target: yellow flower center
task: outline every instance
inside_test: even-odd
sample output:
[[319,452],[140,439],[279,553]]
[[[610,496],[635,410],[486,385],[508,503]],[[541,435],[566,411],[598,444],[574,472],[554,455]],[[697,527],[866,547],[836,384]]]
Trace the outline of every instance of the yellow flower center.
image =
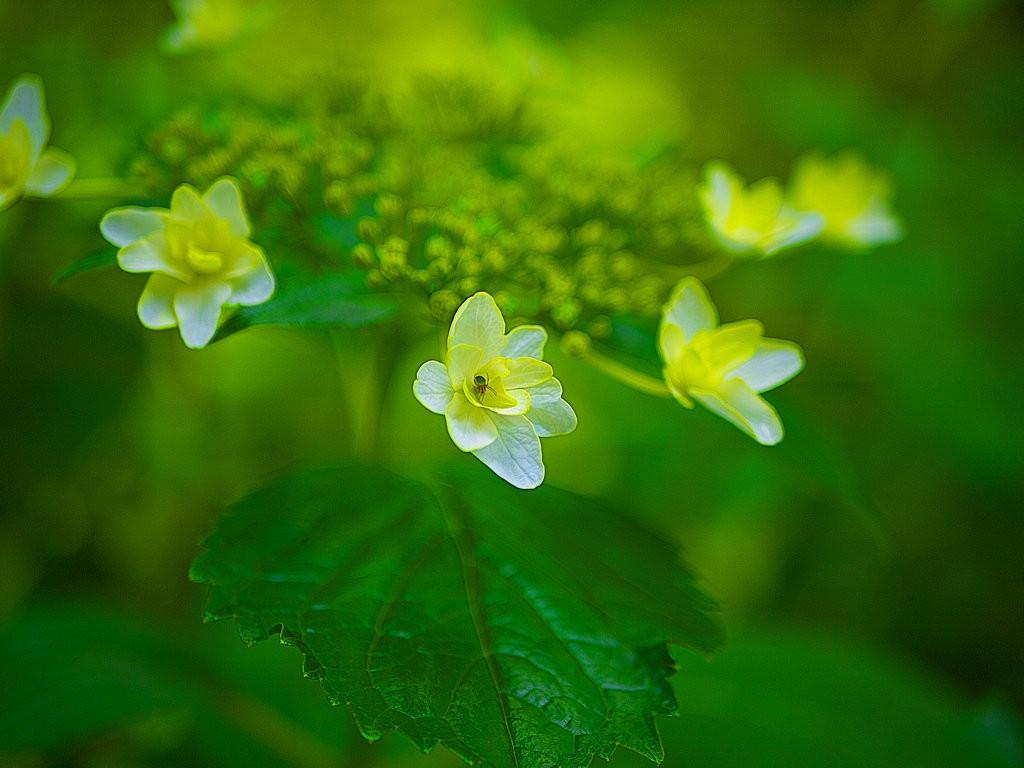
[[719,387],[728,373],[746,361],[753,355],[761,336],[761,325],[755,321],[746,321],[720,327],[712,332],[701,330],[696,333],[678,356],[666,365],[666,373],[676,391],[685,394],[692,390],[712,391]]
[[215,252],[208,252],[197,248],[194,244],[189,247],[187,255],[187,261],[190,267],[196,272],[200,274],[212,274],[220,270],[223,266],[224,260],[222,256]]
[[508,375],[509,370],[504,359],[499,357],[484,364],[473,376],[466,379],[463,390],[470,402],[479,407],[488,408],[508,408],[516,405],[516,400],[508,395],[503,382],[504,377]]
[[31,155],[31,138],[27,127],[21,119],[15,119],[7,135],[0,137],[0,194],[22,186],[29,172],[29,162]]

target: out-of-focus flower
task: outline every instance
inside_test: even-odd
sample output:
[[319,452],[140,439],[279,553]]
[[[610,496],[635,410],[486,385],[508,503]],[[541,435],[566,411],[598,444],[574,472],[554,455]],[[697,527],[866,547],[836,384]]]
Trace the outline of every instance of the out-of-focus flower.
[[824,216],[825,222],[822,239],[846,248],[863,249],[898,241],[903,238],[903,227],[891,211],[892,183],[887,173],[868,164],[861,152],[851,148],[844,150],[829,158],[816,151],[808,152],[798,160],[792,175],[787,197],[795,208],[802,211],[818,211]]
[[824,226],[824,217],[816,211],[798,211],[784,201],[781,183],[776,178],[765,178],[747,186],[745,180],[724,163],[716,161],[706,164],[704,182],[697,188],[709,227],[716,238],[725,249],[737,254],[765,257],[773,254],[781,249],[807,242],[820,234]]
[[126,207],[111,210],[102,219],[100,227],[105,239],[120,247],[117,259],[122,269],[131,272],[153,272],[138,303],[138,313],[143,325],[154,330],[179,326],[184,343],[191,348],[202,348],[213,338],[223,306],[261,304],[273,295],[275,280],[263,251],[248,240],[250,228],[237,182],[232,178],[223,178],[213,183],[202,198],[191,185],[182,185],[173,193],[170,209]]
[[224,47],[241,38],[259,31],[271,21],[277,12],[276,4],[267,0],[261,2],[249,0],[169,0],[171,7],[178,19],[178,23],[166,31],[161,40],[161,46],[166,54],[183,54],[200,50],[210,50]]
[[575,429],[578,420],[572,409],[562,398],[562,389],[549,364],[541,361],[547,333],[541,326],[519,326],[506,336],[504,320],[491,295],[481,291],[465,301],[455,315],[448,335],[446,362],[428,361],[419,368],[413,390],[418,400],[432,412],[445,415],[450,436],[460,449],[472,453],[504,480],[519,488],[535,488],[543,482],[545,472],[539,438],[567,434]]
[[692,408],[694,400],[731,422],[762,444],[773,445],[781,441],[784,435],[783,426],[776,411],[759,394],[783,383],[797,374],[805,365],[801,348],[791,342],[763,337],[763,325],[754,319],[719,326],[716,308],[699,280],[690,276],[677,285],[664,309],[658,336],[659,349],[665,363],[665,380],[674,397],[687,408]]
[[0,212],[24,195],[42,197],[53,195],[68,184],[75,173],[76,162],[72,156],[56,148],[46,148],[50,130],[49,118],[45,110],[43,86],[39,77],[25,74],[12,85],[0,109]]

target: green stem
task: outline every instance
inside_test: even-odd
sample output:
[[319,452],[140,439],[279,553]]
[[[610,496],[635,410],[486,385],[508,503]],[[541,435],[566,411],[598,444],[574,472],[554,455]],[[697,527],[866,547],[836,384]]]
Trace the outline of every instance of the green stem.
[[356,765],[356,761],[347,761],[342,753],[311,734],[299,725],[263,702],[246,696],[231,689],[223,688],[215,692],[214,697],[218,710],[232,723],[242,731],[297,768],[323,768],[327,766]]
[[663,276],[672,281],[677,281],[689,276],[695,277],[703,282],[707,282],[723,274],[731,268],[736,260],[727,253],[719,253],[701,262],[687,265],[659,265],[655,268]]
[[67,187],[53,195],[53,199],[118,199],[144,197],[146,193],[145,189],[139,184],[120,178],[97,178],[93,179],[77,179],[71,182]]
[[383,410],[395,365],[402,345],[402,337],[397,325],[393,323],[382,328],[363,405],[363,416],[354,450],[357,459],[370,464],[376,464],[379,459],[380,442],[379,436]]
[[672,394],[668,387],[662,381],[641,373],[629,367],[596,352],[591,351],[582,359],[598,370],[636,390],[659,397],[671,398]]
[[332,345],[332,349],[338,374],[339,394],[342,402],[341,409],[340,427],[344,437],[345,444],[351,446],[353,433],[353,418],[346,395],[348,384],[344,375],[344,355],[339,336],[340,331],[335,328],[328,328],[328,332]]

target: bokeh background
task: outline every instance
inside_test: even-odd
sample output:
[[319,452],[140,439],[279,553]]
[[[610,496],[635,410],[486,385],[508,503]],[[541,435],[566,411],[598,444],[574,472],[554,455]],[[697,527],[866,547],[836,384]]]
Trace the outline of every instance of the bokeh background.
[[[581,421],[575,434],[544,443],[550,483],[613,502],[671,537],[721,600],[730,646],[711,664],[681,649],[676,683],[682,718],[660,720],[670,766],[1023,766],[1021,715],[1024,704],[1024,463],[1020,313],[1024,296],[1024,6],[995,0],[401,0],[383,3],[306,0],[280,3],[270,25],[223,51],[168,58],[156,43],[175,18],[163,0],[0,0],[0,90],[26,71],[44,78],[55,145],[77,156],[80,178],[121,176],[147,133],[181,107],[233,94],[270,102],[324,70],[398,83],[424,73],[466,76],[530,95],[550,132],[585,153],[612,153],[639,163],[666,146],[678,147],[696,170],[708,159],[725,159],[750,179],[785,175],[802,151],[856,146],[895,177],[907,239],[869,253],[847,254],[812,246],[730,271],[709,285],[724,320],[758,317],[773,337],[796,340],[807,351],[807,370],[771,396],[788,429],[782,445],[764,449],[715,416],[643,396],[552,350],[551,360]],[[257,328],[194,352],[172,331],[146,331],[134,315],[144,278],[110,269],[52,285],[59,270],[104,245],[96,222],[117,200],[26,201],[0,214],[0,692],[0,766],[455,764],[442,750],[423,758],[394,735],[371,747],[357,743],[347,716],[301,675],[299,653],[272,642],[247,650],[229,625],[201,625],[204,588],[187,582],[187,568],[201,537],[224,506],[289,465],[348,458],[350,426],[361,418],[373,333]],[[430,456],[462,461],[438,421],[402,385],[388,390],[381,456],[390,467],[412,470]],[[398,381],[408,381],[437,347],[429,338],[398,360]],[[17,698],[39,708],[31,729],[2,716]],[[620,749],[619,766],[643,762]]]

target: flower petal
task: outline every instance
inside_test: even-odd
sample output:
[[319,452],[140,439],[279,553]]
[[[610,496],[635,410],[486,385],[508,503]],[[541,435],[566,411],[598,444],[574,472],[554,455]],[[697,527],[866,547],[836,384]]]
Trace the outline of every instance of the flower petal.
[[[699,330],[713,331],[718,322],[717,311],[702,283],[694,277],[686,277],[678,283],[663,311],[662,330],[666,324],[673,324],[682,331],[684,343],[688,343]],[[659,343],[661,335],[659,331]]]
[[505,345],[505,325],[504,320],[492,297],[484,292],[479,292],[465,301],[458,310],[452,322],[448,338],[448,348],[451,349],[459,345],[469,345],[482,349],[482,360],[486,361],[496,357]]
[[8,135],[15,119],[20,119],[28,130],[32,146],[31,163],[35,163],[47,141],[50,129],[49,120],[45,110],[42,80],[34,75],[24,75],[15,82],[10,89],[0,111],[0,135]]
[[517,488],[528,489],[537,487],[543,482],[545,471],[542,459],[540,440],[531,422],[524,416],[513,416],[493,415],[493,422],[497,431],[497,438],[487,446],[474,451],[474,455],[499,476]]
[[147,283],[139,300],[137,309],[139,318],[144,326],[151,329],[162,329],[176,326],[178,322],[173,306],[174,295],[185,285],[182,281],[159,273],[154,273]]
[[455,395],[455,391],[448,377],[446,367],[438,361],[428,361],[419,368],[413,386],[413,392],[418,401],[435,414],[443,414]]
[[552,367],[547,363],[527,357],[521,357],[513,359],[506,359],[508,373],[502,382],[507,389],[520,389],[535,386],[550,379],[553,375]]
[[699,193],[709,218],[723,223],[728,217],[731,209],[736,188],[743,184],[728,165],[720,161],[711,161],[704,167],[705,183],[699,187]]
[[876,195],[872,199],[867,208],[860,214],[846,222],[843,226],[843,232],[854,244],[867,248],[897,242],[902,239],[904,235],[903,228],[898,219],[890,213],[880,198]]
[[45,151],[32,168],[25,182],[25,191],[29,194],[42,197],[51,195],[58,191],[71,181],[77,167],[75,159],[69,154],[61,150],[51,147]]
[[782,423],[774,408],[742,381],[738,379],[729,379],[713,392],[693,390],[690,395],[706,407],[734,424],[760,443],[766,445],[775,445],[783,439],[784,432]]
[[229,224],[233,235],[240,238],[249,238],[251,228],[242,201],[241,191],[237,181],[229,176],[218,180],[211,186],[203,196],[202,200],[215,217],[226,220]]
[[528,391],[524,389],[518,389],[504,393],[516,404],[505,407],[489,407],[495,413],[505,415],[521,415],[526,413],[530,410],[531,404],[531,397]]
[[447,372],[453,387],[461,390],[465,381],[475,375],[484,360],[482,352],[478,347],[461,344],[454,347],[450,347],[447,356]]
[[163,214],[167,213],[167,209],[153,208],[144,208],[131,206],[112,209],[103,218],[100,223],[100,228],[103,235],[109,242],[120,247],[128,245],[164,229]]
[[488,410],[472,404],[463,393],[457,392],[445,410],[446,421],[449,433],[454,443],[463,451],[474,451],[485,447],[494,442],[498,435],[496,427]]
[[729,373],[726,379],[738,379],[743,381],[755,392],[760,393],[778,386],[796,375],[804,366],[804,358],[801,348],[793,342],[774,339],[763,339],[758,345],[752,357]]
[[784,203],[778,215],[777,225],[763,246],[763,254],[768,257],[783,248],[790,247],[809,241],[819,236],[825,227],[826,221],[825,217],[818,211],[811,211],[799,212]]
[[535,325],[527,325],[514,328],[506,336],[506,343],[502,351],[503,356],[511,358],[528,357],[537,360],[543,360],[543,349],[547,339],[547,332],[543,327]]
[[260,249],[253,247],[258,253],[258,259],[255,267],[243,275],[229,279],[232,291],[227,303],[250,306],[265,302],[272,296],[275,289],[275,278],[269,267],[266,257]]
[[160,272],[187,282],[192,275],[182,271],[178,265],[171,259],[169,250],[166,240],[160,232],[122,247],[118,253],[118,262],[121,268],[128,272]]
[[577,427],[577,417],[570,405],[562,397],[562,387],[557,379],[552,378],[530,389],[530,409],[525,415],[532,423],[538,437],[548,437],[570,433]]
[[215,333],[221,309],[231,293],[231,286],[224,282],[203,282],[187,284],[178,291],[174,298],[174,309],[180,328],[181,335],[186,345],[191,348],[202,348],[208,343]]
[[183,184],[176,189],[171,198],[170,211],[171,217],[180,221],[188,221],[193,222],[212,215],[196,191],[191,185]]

